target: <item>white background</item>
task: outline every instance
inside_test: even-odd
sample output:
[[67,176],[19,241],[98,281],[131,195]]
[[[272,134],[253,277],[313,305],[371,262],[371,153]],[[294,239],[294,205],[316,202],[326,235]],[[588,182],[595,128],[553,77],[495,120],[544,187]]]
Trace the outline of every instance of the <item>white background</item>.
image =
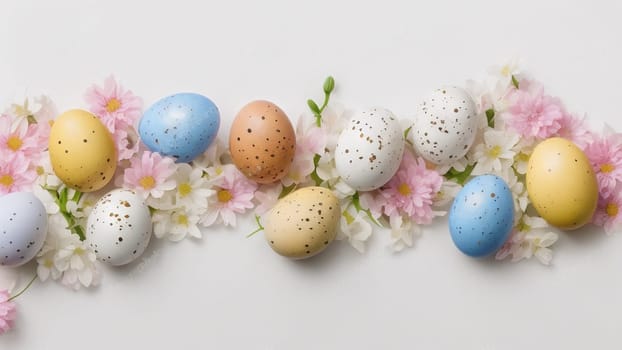
[[[85,88],[113,73],[148,104],[163,96],[186,90],[205,94],[217,103],[224,119],[220,135],[224,140],[235,112],[251,99],[266,98],[276,102],[294,119],[305,110],[307,97],[320,98],[323,78],[330,73],[338,80],[335,98],[351,109],[382,105],[402,116],[411,116],[417,102],[432,89],[443,84],[463,84],[467,78],[484,79],[487,67],[519,54],[529,70],[553,94],[562,97],[569,109],[622,130],[622,6],[620,2],[534,1],[385,1],[369,4],[362,1],[199,1],[57,0],[53,1],[3,0],[0,4],[0,101],[4,105],[27,94],[49,93],[61,109],[85,106],[82,97]],[[203,240],[174,243],[154,241],[142,260],[123,269],[106,269],[103,284],[96,290],[73,292],[55,283],[35,284],[20,300],[16,329],[0,338],[0,349],[178,349],[397,349],[402,348],[531,349],[619,349],[622,344],[622,235],[607,236],[592,228],[562,235],[555,247],[554,267],[543,267],[534,260],[515,264],[466,258],[453,247],[443,218],[426,230],[413,249],[393,255],[388,248],[388,233],[379,229],[370,241],[368,252],[362,255],[341,241],[311,261],[291,262],[273,254],[260,235],[248,240],[243,237],[254,228],[249,217],[236,229],[207,230]],[[22,284],[33,269],[23,269]]]

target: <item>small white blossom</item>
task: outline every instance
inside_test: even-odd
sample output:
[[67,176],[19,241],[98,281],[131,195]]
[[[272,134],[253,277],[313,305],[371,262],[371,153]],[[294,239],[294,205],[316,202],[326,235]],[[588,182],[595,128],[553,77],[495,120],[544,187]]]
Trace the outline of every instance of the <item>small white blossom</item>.
[[480,175],[490,173],[499,174],[505,168],[510,167],[513,163],[514,157],[516,153],[513,149],[519,140],[519,135],[512,133],[490,129],[484,133],[484,142],[476,146],[473,153],[473,159],[478,162],[472,172],[472,175]]
[[363,254],[365,250],[365,244],[372,233],[372,228],[370,223],[366,219],[366,213],[359,211],[353,214],[348,210],[344,210],[341,217],[339,233],[337,237],[338,240],[347,240],[353,248]]

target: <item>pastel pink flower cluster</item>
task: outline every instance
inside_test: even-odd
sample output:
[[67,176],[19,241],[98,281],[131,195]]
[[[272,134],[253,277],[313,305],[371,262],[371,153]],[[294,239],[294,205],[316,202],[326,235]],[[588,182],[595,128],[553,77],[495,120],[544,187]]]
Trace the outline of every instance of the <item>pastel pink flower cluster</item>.
[[606,133],[603,135],[593,135],[593,141],[589,143],[585,149],[586,154],[591,163],[596,175],[599,187],[599,200],[597,210],[593,218],[594,223],[603,227],[607,233],[611,233],[622,228],[622,134],[616,133]]
[[442,176],[436,171],[427,168],[424,159],[420,157],[416,158],[409,150],[406,150],[399,168],[397,172],[389,182],[376,192],[379,192],[374,197],[375,206],[374,211],[380,211],[389,217],[393,217],[400,216],[404,214],[418,224],[429,224],[436,215],[432,208],[434,199],[440,190],[443,182]]
[[12,192],[26,191],[30,190],[37,177],[37,167],[41,165],[42,156],[47,147],[49,131],[49,124],[47,120],[34,121],[34,117],[30,119],[26,116],[21,116],[9,114],[2,114],[0,117],[0,196]]
[[16,307],[14,302],[10,301],[9,302],[10,296],[7,290],[0,290],[0,335],[10,330],[13,326],[13,322],[16,317]]
[[506,120],[509,127],[528,140],[541,140],[552,137],[558,136],[566,138],[574,142],[580,147],[584,147],[591,141],[591,135],[583,120],[578,118],[567,112],[560,99],[545,94],[543,86],[539,82],[526,80],[520,80],[519,89],[513,89],[507,94],[508,109],[502,113],[502,118]]
[[130,90],[126,90],[117,82],[113,76],[109,76],[104,82],[104,87],[94,85],[86,91],[84,96],[85,100],[89,106],[89,110],[99,118],[112,134],[117,148],[119,160],[130,159],[138,150],[138,139],[136,131],[136,124],[141,115],[142,104],[142,100],[133,94]]

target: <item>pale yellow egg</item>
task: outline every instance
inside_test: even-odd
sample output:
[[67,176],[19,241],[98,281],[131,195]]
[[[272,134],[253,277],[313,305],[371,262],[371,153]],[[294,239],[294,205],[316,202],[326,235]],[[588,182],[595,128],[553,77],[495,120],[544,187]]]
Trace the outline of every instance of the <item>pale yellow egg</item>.
[[102,188],[113,178],[117,162],[117,154],[113,137],[103,123],[94,115],[84,110],[74,109],[66,112],[55,119],[50,131],[49,144],[49,152],[51,164],[56,175],[68,186],[83,192],[92,192]]
[[587,157],[575,144],[568,140],[556,137],[545,140],[536,146],[530,157],[526,176],[528,195],[537,212],[550,224],[559,228],[570,230],[578,228],[590,222],[597,205],[598,197],[598,188],[595,174]]

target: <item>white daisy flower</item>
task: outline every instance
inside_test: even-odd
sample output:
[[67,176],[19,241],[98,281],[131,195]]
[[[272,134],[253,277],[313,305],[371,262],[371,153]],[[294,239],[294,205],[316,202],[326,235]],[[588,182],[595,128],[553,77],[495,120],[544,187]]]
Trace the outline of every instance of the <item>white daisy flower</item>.
[[511,166],[514,160],[515,153],[514,146],[519,142],[519,136],[513,133],[491,129],[484,133],[484,142],[476,146],[473,152],[473,159],[478,162],[473,170],[472,175],[480,175],[490,173],[498,174],[503,169]]

